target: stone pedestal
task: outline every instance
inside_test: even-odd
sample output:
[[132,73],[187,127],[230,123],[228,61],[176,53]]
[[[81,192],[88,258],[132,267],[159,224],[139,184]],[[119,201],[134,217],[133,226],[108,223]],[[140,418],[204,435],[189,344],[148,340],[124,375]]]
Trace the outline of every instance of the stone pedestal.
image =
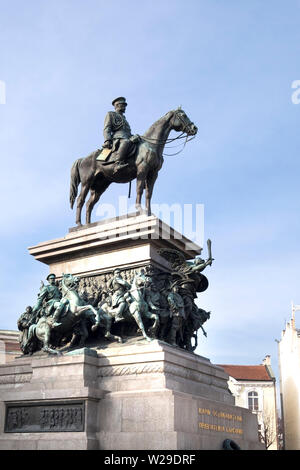
[[29,248],[29,252],[35,259],[48,265],[51,272],[60,278],[64,272],[79,276],[94,276],[113,271],[114,268],[127,269],[142,267],[150,264],[158,269],[169,270],[169,266],[166,260],[157,254],[158,248],[170,248],[178,250],[188,259],[193,258],[201,252],[201,248],[163,222],[155,216],[131,214],[77,228],[72,228],[66,236],[45,242]]
[[33,356],[19,359],[0,368],[0,449],[93,449],[116,450],[198,450],[221,449],[224,439],[231,439],[243,449],[259,449],[256,417],[249,410],[234,406],[234,400],[227,387],[228,374],[205,358],[155,340],[149,344],[142,339],[135,344],[107,344],[107,348],[78,350],[60,357],[48,357],[37,353]]
[[[128,338],[124,344],[94,341],[89,348],[66,353],[62,356],[48,356],[44,353],[39,352],[0,366],[0,449],[38,449],[173,450],[221,449],[224,439],[232,439],[243,449],[259,449],[256,417],[246,409],[234,406],[234,399],[227,387],[228,375],[221,368],[214,365],[208,359],[156,340],[149,343],[140,337],[132,339]],[[186,259],[193,259],[202,249],[172,229],[156,217],[134,214],[78,228],[71,229],[65,237],[41,243],[28,249],[31,255],[49,266],[49,270],[60,278],[64,272],[79,276],[84,286],[87,279],[95,287],[100,286],[117,266],[128,276],[137,268],[150,266],[158,270],[169,271],[170,267],[164,258],[158,255],[158,248],[170,248],[179,250]]]

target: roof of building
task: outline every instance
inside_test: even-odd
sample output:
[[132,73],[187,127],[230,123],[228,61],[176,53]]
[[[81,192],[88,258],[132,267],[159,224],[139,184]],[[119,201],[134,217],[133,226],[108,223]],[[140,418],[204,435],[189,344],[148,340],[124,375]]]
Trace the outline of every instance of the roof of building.
[[237,380],[254,381],[273,381],[273,378],[269,371],[268,367],[264,365],[230,365],[218,364],[218,366],[222,367],[227,373],[229,375]]

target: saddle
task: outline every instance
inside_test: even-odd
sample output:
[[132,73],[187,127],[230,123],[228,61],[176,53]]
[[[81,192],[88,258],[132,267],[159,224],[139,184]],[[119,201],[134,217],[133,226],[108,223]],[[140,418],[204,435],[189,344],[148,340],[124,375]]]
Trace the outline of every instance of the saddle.
[[112,153],[112,149],[107,148],[103,148],[98,150],[98,155],[96,156],[96,160],[101,162],[103,163],[107,162],[108,163],[107,161],[111,155]]
[[[111,149],[107,148],[103,148],[103,147],[96,152],[96,160],[101,162],[104,165],[108,165],[116,163],[117,159],[114,158],[114,157],[118,150],[119,145],[119,141],[118,140],[114,141],[113,146]],[[131,145],[128,153],[126,159],[127,160],[135,155],[137,148],[137,143],[139,142],[132,142],[131,140]]]

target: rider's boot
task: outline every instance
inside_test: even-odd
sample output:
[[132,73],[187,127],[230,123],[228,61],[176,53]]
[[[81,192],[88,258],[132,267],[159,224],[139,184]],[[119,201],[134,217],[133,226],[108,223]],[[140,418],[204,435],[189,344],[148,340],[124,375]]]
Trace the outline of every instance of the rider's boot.
[[129,149],[131,144],[130,141],[128,141],[124,139],[122,139],[119,148],[117,152],[117,160],[114,169],[113,174],[117,173],[119,170],[127,166],[128,166],[128,164],[125,160]]
[[124,309],[126,305],[121,303],[119,306],[118,310],[114,319],[115,322],[118,322],[124,320],[123,313]]
[[58,322],[60,316],[61,310],[61,308],[59,307],[57,307],[54,313],[53,318],[53,322],[52,326],[55,327],[62,325],[60,324],[62,323]]
[[177,329],[171,327],[171,330],[169,336],[169,344],[173,346],[177,346],[176,337],[177,333]]

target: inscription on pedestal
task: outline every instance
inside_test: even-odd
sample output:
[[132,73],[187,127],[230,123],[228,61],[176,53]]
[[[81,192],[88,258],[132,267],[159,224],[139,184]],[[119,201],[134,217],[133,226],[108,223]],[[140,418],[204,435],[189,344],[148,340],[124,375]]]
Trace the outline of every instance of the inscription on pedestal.
[[32,432],[77,432],[84,431],[84,402],[73,402],[63,403],[42,403],[27,404],[6,404],[5,432],[21,433]]
[[198,422],[199,429],[203,430],[220,432],[224,433],[228,433],[242,436],[244,432],[242,428],[243,420],[242,416],[237,414],[226,411],[200,407],[198,409],[198,413],[202,420]]

